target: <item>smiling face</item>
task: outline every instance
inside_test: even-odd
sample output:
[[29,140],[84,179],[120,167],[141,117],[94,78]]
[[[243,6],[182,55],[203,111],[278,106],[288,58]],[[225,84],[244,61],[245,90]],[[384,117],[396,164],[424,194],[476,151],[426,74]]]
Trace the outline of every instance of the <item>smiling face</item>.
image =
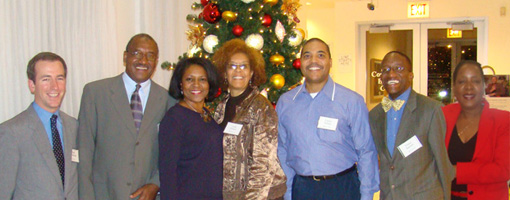
[[483,107],[482,103],[484,94],[484,79],[479,70],[478,67],[472,64],[464,64],[459,70],[455,81],[453,84],[453,91],[456,98],[463,110],[468,109],[475,109]]
[[158,61],[158,48],[156,43],[152,39],[145,37],[141,36],[133,39],[131,43],[128,47],[127,51],[124,52],[124,64],[126,68],[126,72],[131,79],[138,83],[144,82],[150,78],[154,72],[156,68]]
[[[382,84],[385,89],[388,93],[391,99],[395,99],[407,90],[411,86],[412,80],[414,76],[411,70],[412,70],[411,65],[404,56],[400,55],[396,53],[392,53],[385,56],[381,64],[383,71],[381,76]],[[388,69],[390,70],[383,70]]]
[[192,64],[185,70],[182,77],[181,88],[184,97],[183,99],[190,104],[197,104],[193,107],[201,108],[205,101],[205,99],[208,95],[209,90],[209,86],[207,74],[203,67],[195,64]]
[[319,41],[309,41],[303,48],[301,55],[301,65],[302,63],[301,72],[305,76],[306,84],[316,84],[323,85],[327,82],[330,69],[332,65],[332,61],[330,56],[328,53],[327,46],[323,43]]
[[250,79],[252,78],[254,72],[250,67],[250,63],[248,58],[246,54],[242,53],[237,53],[232,55],[229,63],[226,70],[226,78],[228,82],[228,88],[232,96],[237,96],[241,94],[248,87]]
[[66,91],[66,78],[65,71],[63,65],[60,61],[50,61],[40,60],[35,65],[35,80],[29,80],[28,82],[31,93],[34,94],[34,99],[35,103],[48,112],[53,113],[57,111],[61,104]]

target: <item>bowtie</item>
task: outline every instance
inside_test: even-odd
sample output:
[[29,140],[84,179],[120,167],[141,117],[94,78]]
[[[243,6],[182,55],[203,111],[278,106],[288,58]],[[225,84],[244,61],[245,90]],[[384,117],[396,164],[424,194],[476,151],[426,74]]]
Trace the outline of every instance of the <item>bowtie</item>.
[[381,103],[384,111],[387,112],[393,107],[395,111],[398,111],[402,107],[405,102],[405,100],[392,100],[385,96],[385,98],[384,96]]

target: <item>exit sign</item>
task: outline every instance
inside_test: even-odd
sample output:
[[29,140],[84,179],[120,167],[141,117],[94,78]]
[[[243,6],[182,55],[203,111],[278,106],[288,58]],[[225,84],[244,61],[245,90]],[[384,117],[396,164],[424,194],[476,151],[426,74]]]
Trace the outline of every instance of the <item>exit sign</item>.
[[450,28],[448,28],[447,31],[447,38],[462,38],[462,31],[460,30],[453,30]]
[[429,2],[409,2],[408,5],[408,18],[428,18],[429,16]]

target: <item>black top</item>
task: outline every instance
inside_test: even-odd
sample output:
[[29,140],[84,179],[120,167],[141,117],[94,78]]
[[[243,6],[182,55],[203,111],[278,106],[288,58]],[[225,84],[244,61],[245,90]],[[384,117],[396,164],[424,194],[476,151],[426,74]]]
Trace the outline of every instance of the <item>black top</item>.
[[230,97],[226,104],[225,110],[225,114],[222,122],[220,125],[224,130],[227,124],[227,123],[233,120],[236,114],[236,106],[240,104],[253,90],[253,88],[249,86],[248,86],[244,92],[240,95],[235,97]]
[[[471,162],[475,151],[476,142],[477,138],[477,133],[468,141],[465,143],[462,142],[459,137],[457,131],[457,127],[455,126],[452,132],[451,138],[448,147],[448,154],[451,164],[455,165],[459,162]],[[456,183],[456,177],[452,182],[452,186],[451,190],[459,192],[461,191],[466,192],[467,190],[467,184],[460,184],[460,185]]]
[[223,165],[223,150],[222,143],[223,135],[222,130],[218,124],[213,120],[205,123],[199,114],[176,103],[172,108],[169,109],[160,124],[159,141],[159,157],[160,191],[162,200],[174,199],[178,200],[187,199],[222,199]]

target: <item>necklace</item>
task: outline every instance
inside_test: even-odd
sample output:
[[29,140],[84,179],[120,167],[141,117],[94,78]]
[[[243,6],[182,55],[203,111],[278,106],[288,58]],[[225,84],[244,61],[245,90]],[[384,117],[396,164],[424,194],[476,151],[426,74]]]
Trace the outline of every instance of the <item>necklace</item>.
[[473,123],[473,121],[466,118],[465,119],[467,122],[468,120],[468,125],[465,126],[461,131],[457,133],[459,137],[462,141],[461,135],[462,136],[464,132],[467,128],[472,127],[470,126],[476,123]]
[[183,100],[194,112],[199,113],[201,117],[204,121],[205,122],[211,121],[210,120],[210,118],[208,113],[205,108],[204,110],[203,108],[203,112],[201,113],[197,111],[194,107],[185,100]]

